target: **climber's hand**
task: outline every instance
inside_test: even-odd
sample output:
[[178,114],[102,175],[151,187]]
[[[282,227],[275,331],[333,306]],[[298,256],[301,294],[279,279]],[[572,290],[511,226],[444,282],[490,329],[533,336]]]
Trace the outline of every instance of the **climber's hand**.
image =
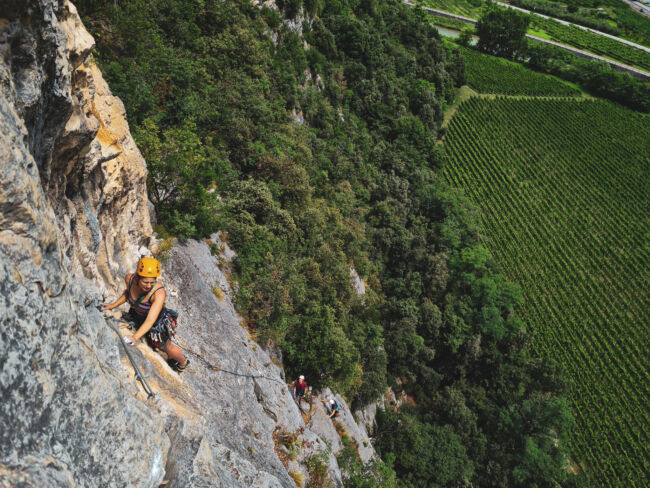
[[125,344],[133,346],[134,344],[135,346],[135,339],[130,335],[126,335],[122,337]]

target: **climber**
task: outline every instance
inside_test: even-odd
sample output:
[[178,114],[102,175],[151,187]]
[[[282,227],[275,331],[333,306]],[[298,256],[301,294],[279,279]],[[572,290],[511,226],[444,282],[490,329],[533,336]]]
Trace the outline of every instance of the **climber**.
[[293,393],[294,399],[297,403],[299,408],[301,408],[301,402],[304,396],[307,386],[304,375],[300,375],[298,380],[295,381],[293,387]]
[[127,274],[125,278],[126,290],[113,304],[103,304],[104,310],[111,310],[128,301],[131,306],[127,317],[136,324],[136,334],[124,336],[124,341],[128,344],[135,344],[141,337],[145,337],[150,347],[164,351],[168,357],[168,364],[178,372],[182,372],[189,363],[180,348],[171,341],[175,324],[174,314],[164,306],[166,295],[163,285],[156,281],[160,274],[160,263],[154,258],[143,257],[139,260],[135,274]]
[[329,418],[332,419],[337,417],[340,411],[340,407],[336,401],[332,398],[330,396],[330,398],[323,400],[321,400],[321,402],[326,404],[326,408]]

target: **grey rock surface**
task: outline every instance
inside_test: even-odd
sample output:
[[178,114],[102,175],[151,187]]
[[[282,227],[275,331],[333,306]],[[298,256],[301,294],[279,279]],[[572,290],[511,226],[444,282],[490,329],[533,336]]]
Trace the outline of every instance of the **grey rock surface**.
[[354,411],[354,417],[358,426],[364,430],[367,435],[372,435],[376,428],[376,416],[378,405],[384,405],[384,397],[382,396],[378,402],[368,405],[361,409]]
[[[235,311],[226,267],[234,255],[222,234],[211,236],[218,254],[213,256],[207,243],[190,241],[170,249],[161,279],[168,292],[167,305],[181,312],[177,340],[192,362],[182,376],[171,370],[162,355],[141,343],[129,349],[157,396],[148,399],[134,379],[134,371],[117,336],[96,307],[106,298],[111,300],[122,291],[124,276],[153,242],[146,197],[146,166],[129,132],[122,103],[113,96],[89,56],[94,43],[68,0],[0,1],[0,318],[0,390],[0,487],[157,487],[166,482],[165,487],[294,487],[289,470],[307,475],[304,460],[333,446],[327,455],[330,477],[338,487],[343,485],[335,455],[341,444],[335,429],[318,406],[303,417],[293,401],[275,350],[271,356],[249,337]],[[274,435],[277,431],[299,433],[300,447],[296,459],[282,462]]]
[[[268,352],[251,340],[232,304],[226,269],[221,269],[233,253],[224,245],[219,247],[224,252],[213,257],[206,243],[189,240],[172,248],[167,256],[161,281],[168,292],[167,305],[181,313],[176,340],[192,363],[179,377],[166,364],[163,357],[142,343],[134,350],[154,390],[160,392],[161,398],[159,408],[172,444],[167,457],[166,478],[169,487],[238,486],[296,486],[289,476],[290,471],[298,472],[308,479],[305,461],[312,456],[324,453],[330,478],[336,486],[344,486],[336,457],[342,448],[340,437],[320,402],[315,401],[310,408],[305,404],[303,417],[293,400],[282,369],[273,362]],[[340,420],[348,434],[358,442],[362,459],[367,460],[375,454],[362,445],[366,438],[356,426],[344,399],[337,397],[343,408]],[[287,454],[288,448],[274,441],[273,435],[275,431],[298,434],[299,448],[295,459],[284,465],[277,453]]]
[[[101,125],[99,119],[87,115],[77,95],[79,75],[93,42],[81,26],[73,6],[68,1],[38,0],[0,3],[0,182],[0,335],[4,347],[0,352],[0,419],[0,471],[9,479],[35,486],[157,486],[162,482],[169,442],[157,412],[136,398],[120,359],[116,338],[96,310],[86,306],[89,292],[98,289],[99,273],[91,283],[74,270],[80,258],[71,254],[71,225],[87,221],[87,250],[97,252],[99,209],[89,200],[84,201],[81,188],[68,185],[70,174],[91,176],[73,151],[86,151]],[[80,198],[86,220],[55,213],[55,205]],[[118,221],[124,216],[115,208],[109,218]],[[120,188],[127,193],[135,188]]]
[[[324,389],[320,395],[320,399],[334,398],[340,406],[340,411],[334,420],[350,438],[354,440],[358,447],[357,449],[361,459],[365,463],[374,458],[376,454],[365,429],[359,427],[348,405],[344,398],[337,394],[333,394],[329,389]],[[334,454],[338,454],[343,447],[340,436],[333,423],[328,417],[328,411],[322,402],[318,400],[316,410],[312,415],[311,422],[308,427],[318,435],[327,441],[331,447]]]
[[[210,254],[210,250],[206,244],[190,240],[183,245],[171,248],[162,279],[169,291],[168,305],[180,312],[178,342],[191,362],[190,368],[182,374],[181,384],[168,394],[178,398],[182,394],[190,398],[199,415],[178,418],[180,422],[194,426],[188,432],[196,430],[205,448],[200,452],[203,466],[230,473],[237,486],[293,486],[293,482],[274,451],[275,446],[272,435],[277,424],[291,432],[305,426],[282,378],[281,369],[271,361],[267,353],[249,338],[233,308],[229,294],[223,290],[228,288],[224,273],[218,268],[219,258]],[[187,466],[194,464],[199,450],[186,448],[182,451],[173,448],[170,456],[175,464]],[[191,486],[192,479],[178,474],[171,486]],[[186,426],[171,435],[173,444],[182,439],[187,444]],[[212,463],[208,462],[208,453],[212,453]],[[220,368],[214,371],[210,366]]]

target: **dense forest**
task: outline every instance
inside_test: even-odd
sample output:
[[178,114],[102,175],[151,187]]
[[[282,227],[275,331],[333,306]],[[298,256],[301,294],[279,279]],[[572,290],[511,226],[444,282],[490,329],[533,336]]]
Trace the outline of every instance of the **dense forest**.
[[[400,410],[381,413],[374,440],[384,462],[364,467],[352,455],[344,461],[349,486],[528,486],[569,486],[578,482],[567,470],[572,415],[563,394],[568,387],[556,365],[533,358],[528,349],[533,338],[515,312],[521,292],[496,271],[491,256],[479,240],[476,211],[461,194],[445,186],[438,174],[443,153],[438,142],[444,110],[464,81],[464,62],[460,51],[446,48],[422,11],[405,7],[399,0],[284,0],[272,8],[246,1],[194,0],[78,0],[79,11],[97,42],[95,57],[114,92],[124,101],[133,133],[148,165],[150,198],[157,209],[160,236],[204,238],[223,229],[238,254],[234,278],[238,284],[237,305],[251,332],[263,345],[280,347],[288,374],[305,374],[316,387],[331,385],[359,407],[379,399],[388,385],[407,394],[408,402]],[[352,268],[366,281],[366,294],[359,298],[352,287]]]

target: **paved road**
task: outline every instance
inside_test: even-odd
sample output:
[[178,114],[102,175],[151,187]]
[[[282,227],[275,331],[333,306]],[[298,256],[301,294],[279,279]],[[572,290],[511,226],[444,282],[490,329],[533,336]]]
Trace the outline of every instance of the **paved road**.
[[543,18],[553,20],[567,26],[571,26],[603,36],[610,38],[617,41],[645,51],[650,53],[650,48],[619,37],[577,24],[560,19],[548,16],[535,12],[524,9],[502,2],[496,1],[495,3],[503,7],[517,10],[522,12],[539,16]]
[[650,6],[646,6],[636,1],[626,0],[624,0],[630,7],[641,15],[646,16],[646,17],[650,18]]
[[[650,73],[639,69],[592,53],[550,40],[527,34],[526,37],[535,41],[555,46],[571,52],[581,57],[591,59],[607,62],[615,70],[628,73],[634,77],[650,81]],[[426,11],[434,15],[455,19],[474,24],[476,24],[478,20],[448,12],[434,9],[427,7],[421,7]],[[404,0],[405,4],[412,7],[415,6],[410,1]]]

